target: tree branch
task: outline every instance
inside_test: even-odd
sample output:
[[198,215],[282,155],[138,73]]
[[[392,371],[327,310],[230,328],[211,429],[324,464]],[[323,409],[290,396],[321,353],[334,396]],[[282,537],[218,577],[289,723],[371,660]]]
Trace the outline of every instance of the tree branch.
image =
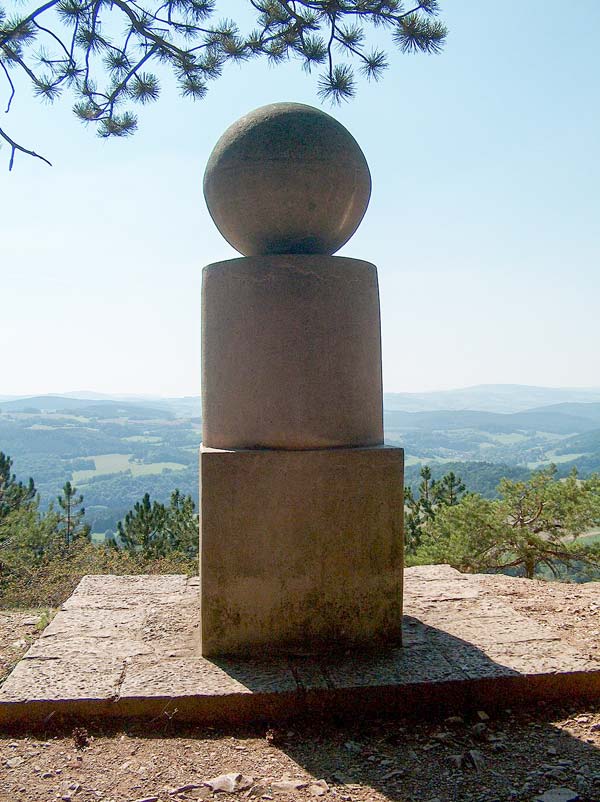
[[9,171],[11,171],[14,163],[15,152],[19,151],[41,160],[50,166],[52,166],[51,162],[47,159],[34,151],[26,148],[20,145],[10,138],[2,128],[0,128],[0,136],[8,143],[11,148],[11,154],[9,162]]
[[12,101],[15,95],[15,88],[9,73],[3,61],[0,61],[0,65],[2,68],[5,74],[11,88],[11,93],[8,100],[6,110],[5,108],[5,113],[9,112],[11,107]]

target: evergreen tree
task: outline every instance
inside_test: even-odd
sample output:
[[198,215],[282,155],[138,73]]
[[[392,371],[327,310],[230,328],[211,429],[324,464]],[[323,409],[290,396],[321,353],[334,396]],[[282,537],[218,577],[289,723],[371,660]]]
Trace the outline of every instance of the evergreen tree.
[[195,512],[195,505],[191,496],[181,494],[178,488],[171,494],[169,506],[166,511],[166,525],[170,549],[184,554],[190,557],[197,556],[199,547],[199,526],[198,517]]
[[124,520],[119,522],[117,526],[117,534],[123,546],[132,551],[140,551],[146,556],[161,554],[165,552],[165,527],[166,511],[164,505],[156,501],[151,503],[149,493],[146,493],[141,502],[136,502],[134,509],[127,513]]
[[456,506],[466,491],[466,486],[458,476],[451,470],[441,478],[440,482],[436,483],[433,492],[434,499],[436,504],[443,504],[449,506]]
[[62,494],[57,497],[58,503],[63,512],[60,518],[60,528],[64,535],[64,539],[66,547],[70,546],[74,539],[79,538],[89,538],[90,533],[90,529],[88,525],[83,523],[85,513],[85,509],[82,505],[83,501],[83,495],[77,495],[77,489],[71,485],[71,481],[67,481],[63,488]]
[[421,481],[418,488],[417,497],[410,487],[406,487],[404,492],[405,506],[405,549],[408,556],[415,555],[421,546],[424,528],[429,522],[434,520],[439,508],[443,506],[454,506],[467,489],[461,479],[451,472],[445,475],[438,481],[432,478],[432,473],[429,466],[423,466],[420,470]]
[[141,502],[137,502],[134,507],[117,526],[117,536],[122,545],[128,550],[142,553],[144,557],[161,557],[176,552],[192,557],[197,554],[199,537],[197,517],[193,500],[176,489],[171,495],[169,507],[157,501],[151,502],[149,494],[145,494]]
[[27,504],[16,509],[0,520],[0,546],[2,557],[0,564],[0,574],[3,574],[7,564],[26,562],[35,562],[59,553],[60,548],[64,542],[62,535],[59,531],[60,517],[53,507],[44,512],[40,512],[38,499],[34,499]]
[[33,479],[29,478],[28,484],[24,484],[16,479],[15,475],[11,473],[13,462],[9,456],[0,451],[0,519],[7,516],[10,513],[26,505],[34,499],[36,493]]
[[[387,52],[371,45],[368,34],[373,27],[385,28],[401,53],[440,53],[448,32],[438,19],[438,0],[417,0],[406,8],[401,0],[245,0],[246,9],[254,15],[254,27],[244,33],[233,19],[213,20],[222,4],[217,0],[60,0],[52,0],[23,12],[17,0],[8,1],[15,9],[9,15],[0,7],[0,65],[5,82],[7,112],[20,82],[13,82],[9,71],[18,72],[40,98],[51,103],[68,88],[75,99],[74,112],[81,121],[95,125],[100,136],[127,136],[138,127],[133,105],[154,102],[160,95],[160,80],[151,67],[160,65],[174,75],[182,96],[199,100],[206,94],[209,82],[219,77],[227,63],[262,57],[273,65],[296,58],[307,72],[320,68],[318,83],[320,97],[339,103],[354,96],[356,88],[355,64],[364,78],[377,80],[388,66]],[[0,127],[0,136],[10,147],[9,169],[12,165],[16,150],[49,162],[44,157],[16,142]]]
[[0,451],[0,549],[2,549],[2,559],[0,563],[0,575],[4,572],[7,564],[15,554],[23,555],[23,559],[39,559],[56,544],[58,518],[52,507],[45,513],[41,513],[33,479],[31,477],[27,484],[17,481],[16,476],[11,473],[13,463],[10,457]]
[[579,480],[575,471],[563,481],[556,478],[556,467],[537,472],[526,482],[502,480],[499,486],[500,499],[489,500],[475,494],[467,494],[456,504],[442,506],[423,529],[421,543],[417,553],[418,563],[448,563],[463,571],[476,571],[520,569],[527,578],[533,578],[541,566],[545,566],[555,577],[559,577],[562,567],[580,563],[600,567],[600,544],[588,545],[579,541],[580,536],[600,522],[600,476],[596,474],[586,480]]

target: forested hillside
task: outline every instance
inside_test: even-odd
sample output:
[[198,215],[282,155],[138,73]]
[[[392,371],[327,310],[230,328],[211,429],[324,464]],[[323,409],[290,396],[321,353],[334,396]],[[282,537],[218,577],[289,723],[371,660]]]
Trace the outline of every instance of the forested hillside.
[[[0,450],[12,456],[19,479],[35,478],[43,506],[56,497],[66,481],[73,481],[85,497],[86,517],[96,535],[115,530],[116,524],[146,492],[159,501],[166,502],[175,488],[198,500],[198,452],[201,436],[200,399],[122,399],[40,396],[0,402]],[[550,391],[550,398],[563,397],[565,401],[525,410],[520,408],[523,399],[540,398],[543,388],[524,388],[520,397],[513,386],[505,391],[495,386],[486,396],[481,388],[471,388],[458,397],[489,407],[512,404],[511,411],[501,412],[478,409],[405,411],[385,408],[386,442],[403,446],[406,451],[406,484],[415,488],[421,464],[430,464],[434,478],[452,470],[461,476],[470,489],[492,499],[501,478],[525,479],[532,469],[557,463],[559,475],[566,476],[575,465],[582,478],[600,470],[600,401],[579,402],[570,400],[587,391]],[[409,394],[386,396],[386,403],[412,405],[418,402]],[[429,394],[424,404],[442,403],[445,394]]]

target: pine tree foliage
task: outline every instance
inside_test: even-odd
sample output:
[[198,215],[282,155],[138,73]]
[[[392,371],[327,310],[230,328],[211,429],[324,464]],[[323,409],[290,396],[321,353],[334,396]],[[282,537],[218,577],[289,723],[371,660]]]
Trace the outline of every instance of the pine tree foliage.
[[405,543],[407,555],[415,555],[420,547],[423,539],[424,528],[435,519],[436,514],[442,506],[456,506],[466,491],[466,487],[462,480],[451,471],[438,480],[433,479],[431,470],[429,466],[423,466],[420,471],[421,480],[416,496],[410,487],[405,487],[404,493],[405,507]]
[[117,532],[121,544],[126,548],[132,550],[140,549],[145,552],[152,550],[157,546],[162,537],[165,515],[165,507],[157,501],[151,502],[149,493],[146,493],[141,501],[136,503],[133,509],[127,513],[124,520],[118,523]]
[[84,523],[83,497],[70,482],[66,482],[56,505],[52,503],[43,511],[32,480],[27,484],[19,483],[12,471],[12,459],[0,451],[0,606],[59,606],[72,592],[82,576],[92,573],[128,574],[167,573],[195,573],[197,569],[198,539],[198,521],[192,498],[174,490],[169,505],[152,503],[147,494],[119,526],[123,548],[114,540],[100,544],[92,543],[89,526]]
[[123,547],[133,552],[140,552],[146,557],[163,557],[174,552],[178,552],[192,558],[198,553],[198,520],[195,510],[195,505],[191,497],[182,495],[177,488],[171,495],[169,506],[156,501],[151,502],[149,494],[145,494],[141,502],[137,502],[132,510],[126,514],[125,519],[118,523],[117,531],[118,539]]
[[83,522],[85,514],[85,508],[82,506],[83,502],[83,495],[77,493],[77,488],[73,487],[70,481],[67,481],[63,488],[62,494],[57,497],[58,504],[62,512],[59,519],[59,528],[63,532],[65,545],[69,547],[75,538],[89,538],[90,534],[90,529],[88,525]]
[[[356,95],[356,70],[367,79],[378,80],[389,64],[384,51],[370,47],[367,34],[374,27],[386,28],[391,34],[391,40],[402,53],[440,53],[448,31],[438,19],[438,0],[416,0],[406,7],[401,0],[243,0],[254,14],[255,28],[244,32],[234,20],[218,18],[220,0],[51,0],[26,12],[19,0],[8,1],[8,11],[0,5],[0,78],[5,79],[6,111],[10,110],[16,90],[15,74],[30,84],[36,97],[52,103],[68,89],[75,98],[74,113],[82,122],[94,125],[101,137],[128,136],[138,128],[135,107],[156,101],[162,91],[158,74],[173,73],[183,96],[196,100],[205,96],[209,83],[220,76],[226,64],[261,57],[274,64],[296,58],[307,72],[319,69],[318,90],[321,97],[337,104]],[[44,157],[16,142],[0,127],[0,136],[10,147],[10,170],[17,150],[48,162]]]
[[26,505],[34,499],[36,492],[34,482],[31,477],[26,485],[17,480],[15,474],[11,473],[13,463],[11,458],[0,450],[0,520],[4,518],[16,510]]
[[579,564],[600,568],[600,544],[588,544],[580,541],[581,535],[600,524],[600,476],[596,474],[585,480],[579,480],[575,471],[563,481],[556,478],[555,466],[535,473],[525,482],[502,480],[499,486],[500,498],[496,500],[485,499],[476,494],[465,494],[458,504],[442,506],[424,528],[417,553],[418,563],[448,563],[463,571],[480,571],[517,569],[531,579],[543,566],[557,579],[564,567]]

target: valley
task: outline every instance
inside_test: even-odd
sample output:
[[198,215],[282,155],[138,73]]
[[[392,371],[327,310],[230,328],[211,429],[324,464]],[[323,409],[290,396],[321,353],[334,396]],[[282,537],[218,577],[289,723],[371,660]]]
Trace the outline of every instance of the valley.
[[[147,491],[156,500],[166,501],[174,487],[198,499],[198,450],[201,438],[200,397],[174,399],[47,396],[0,401],[0,449],[11,456],[19,479],[34,476],[43,506],[49,506],[67,480],[74,482],[84,496],[87,519],[97,540],[102,538]],[[515,386],[498,385],[436,394],[386,394],[384,420],[386,442],[406,448],[406,484],[415,486],[421,465],[430,464],[434,477],[452,470],[461,475],[468,488],[492,498],[500,478],[525,479],[533,469],[556,463],[560,475],[567,475],[575,466],[582,478],[600,470],[600,390],[568,390],[524,387],[520,395]],[[476,408],[446,409],[434,408],[445,401],[450,404],[469,403]],[[555,402],[523,409],[523,404],[532,399]]]

